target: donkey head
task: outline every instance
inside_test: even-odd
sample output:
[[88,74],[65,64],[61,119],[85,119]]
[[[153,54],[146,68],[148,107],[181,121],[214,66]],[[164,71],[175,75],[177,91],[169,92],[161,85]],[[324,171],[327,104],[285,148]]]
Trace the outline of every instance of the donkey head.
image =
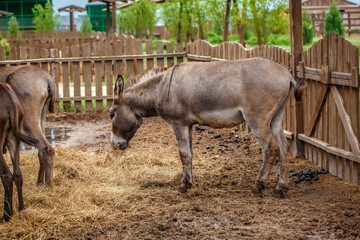
[[123,151],[127,147],[129,142],[135,134],[137,130],[142,124],[142,119],[139,115],[134,112],[132,107],[129,103],[124,101],[123,97],[124,85],[124,81],[123,76],[119,75],[116,81],[114,88],[114,94],[115,98],[112,106],[109,111],[112,122],[112,126],[111,143],[114,148],[119,148]]

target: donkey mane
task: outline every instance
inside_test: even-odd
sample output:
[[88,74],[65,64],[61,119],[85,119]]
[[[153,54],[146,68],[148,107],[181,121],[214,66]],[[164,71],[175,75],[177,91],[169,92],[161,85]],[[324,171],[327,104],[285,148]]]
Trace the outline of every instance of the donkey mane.
[[168,69],[165,67],[156,67],[152,69],[147,71],[144,73],[137,75],[134,77],[126,81],[125,85],[125,89],[129,88],[148,79],[155,77],[159,75],[160,75]]

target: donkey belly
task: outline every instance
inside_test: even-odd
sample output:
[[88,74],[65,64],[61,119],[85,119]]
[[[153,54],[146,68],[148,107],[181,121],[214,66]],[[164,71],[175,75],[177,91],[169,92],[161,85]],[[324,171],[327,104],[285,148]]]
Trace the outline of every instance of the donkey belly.
[[242,113],[239,109],[240,108],[235,108],[231,109],[224,109],[211,111],[203,112],[200,113],[195,115],[196,117],[195,121],[201,125],[205,125],[216,128],[225,128],[232,127],[236,125],[240,124],[245,121],[244,120]]

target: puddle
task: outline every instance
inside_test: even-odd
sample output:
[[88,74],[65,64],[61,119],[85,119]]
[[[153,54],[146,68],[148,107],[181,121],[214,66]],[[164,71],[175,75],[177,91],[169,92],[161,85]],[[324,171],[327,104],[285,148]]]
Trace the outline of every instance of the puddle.
[[[47,127],[49,128],[45,128],[45,134],[48,141],[51,145],[51,146],[55,148],[55,145],[58,144],[63,141],[67,140],[69,137],[68,132],[69,134],[72,130],[71,128],[65,127]],[[21,149],[22,151],[27,150],[33,150],[36,148],[23,143],[21,143]]]

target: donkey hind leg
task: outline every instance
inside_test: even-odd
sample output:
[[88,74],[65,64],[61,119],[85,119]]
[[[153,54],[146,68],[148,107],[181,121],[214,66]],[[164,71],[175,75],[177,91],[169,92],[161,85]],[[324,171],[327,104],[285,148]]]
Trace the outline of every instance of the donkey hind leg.
[[178,124],[174,123],[172,126],[176,136],[179,148],[180,157],[182,162],[183,168],[182,184],[178,187],[179,191],[185,193],[188,189],[192,187],[193,174],[192,171],[192,157],[193,153],[192,146],[192,127],[190,126],[182,126]]
[[13,213],[12,202],[13,182],[13,177],[9,169],[3,156],[2,149],[0,149],[0,171],[1,179],[4,189],[5,193],[4,202],[4,214],[0,221],[9,221]]
[[13,166],[13,177],[18,194],[18,200],[19,204],[18,209],[20,211],[24,209],[23,195],[22,192],[23,180],[22,173],[20,169],[20,140],[18,139],[10,132],[8,136],[7,147],[8,147],[12,162]]
[[254,194],[260,194],[261,196],[262,191],[265,187],[265,183],[271,171],[273,165],[278,155],[279,149],[270,131],[270,126],[267,124],[262,124],[263,127],[255,127],[258,125],[249,124],[256,139],[260,145],[263,152],[263,163],[254,186],[252,190]]
[[288,189],[289,169],[289,165],[290,153],[287,141],[281,125],[282,120],[282,116],[281,114],[281,118],[274,118],[274,119],[271,124],[271,131],[274,137],[280,148],[280,168],[279,181],[278,185],[275,190],[275,193],[281,196],[284,196]]

